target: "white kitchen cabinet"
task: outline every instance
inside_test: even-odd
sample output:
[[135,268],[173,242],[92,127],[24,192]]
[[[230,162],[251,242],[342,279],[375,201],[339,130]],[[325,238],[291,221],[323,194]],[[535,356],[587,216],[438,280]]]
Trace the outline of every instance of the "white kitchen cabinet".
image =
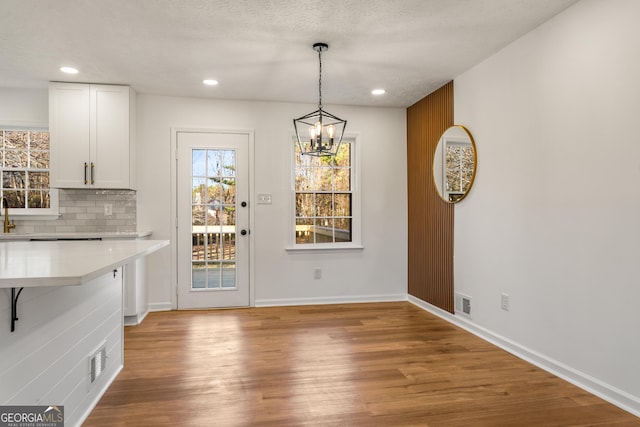
[[[146,257],[141,257],[123,266],[123,304],[124,324],[128,326],[140,324],[149,311],[147,302],[146,265]],[[116,240],[148,240],[149,235],[134,237],[127,238],[121,237]],[[104,240],[113,240],[108,237],[103,237]]]
[[49,123],[51,154],[51,187],[56,188],[135,189],[135,92],[127,86],[63,83],[49,83]]
[[139,258],[134,261],[124,266],[123,310],[124,318],[124,324],[129,326],[139,324],[148,313],[148,309],[146,291],[146,258]]

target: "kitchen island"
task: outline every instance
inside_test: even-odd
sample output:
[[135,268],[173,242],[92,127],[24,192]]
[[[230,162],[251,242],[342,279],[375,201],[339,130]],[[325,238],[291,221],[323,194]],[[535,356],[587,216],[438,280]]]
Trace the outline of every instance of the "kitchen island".
[[[168,241],[148,240],[119,240],[115,241],[84,241],[0,242],[0,405],[64,405],[66,426],[80,425],[123,367],[123,267],[168,245]],[[15,332],[10,328],[14,315],[20,320],[15,321]]]
[[[148,312],[146,289],[146,258],[138,258],[135,263],[128,263],[124,271],[124,309],[125,325],[137,325],[142,321]],[[71,241],[94,240],[150,240],[152,232],[148,230],[138,230],[140,231],[116,232],[106,232],[102,231],[84,232],[15,233],[0,234],[0,242],[11,241]]]
[[60,241],[0,242],[0,288],[19,287],[41,287],[79,285],[98,277],[115,268],[126,264],[137,258],[147,255],[167,245],[168,241],[147,240],[115,241]]

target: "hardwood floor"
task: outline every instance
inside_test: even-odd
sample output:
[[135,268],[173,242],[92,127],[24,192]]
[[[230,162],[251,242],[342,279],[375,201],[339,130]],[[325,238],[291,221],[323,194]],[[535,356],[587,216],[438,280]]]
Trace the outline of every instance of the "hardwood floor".
[[406,302],[150,313],[141,325],[125,328],[125,367],[87,420],[85,426],[461,426],[640,426],[640,419]]

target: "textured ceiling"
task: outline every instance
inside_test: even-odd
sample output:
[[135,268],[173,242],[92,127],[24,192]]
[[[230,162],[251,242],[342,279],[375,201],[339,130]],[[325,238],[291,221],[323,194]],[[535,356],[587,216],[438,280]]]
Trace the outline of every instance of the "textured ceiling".
[[[327,42],[331,48],[323,54],[323,103],[335,104],[407,107],[577,1],[575,0],[173,0],[1,0],[0,5],[0,87],[46,87],[47,81],[72,81],[131,85],[140,93],[231,99],[317,103],[318,57],[311,47],[314,42]],[[76,76],[63,75],[57,68],[69,64],[81,70]],[[203,78],[214,78],[221,83],[214,87],[202,86]],[[386,89],[386,95],[375,97],[369,91],[380,87]]]

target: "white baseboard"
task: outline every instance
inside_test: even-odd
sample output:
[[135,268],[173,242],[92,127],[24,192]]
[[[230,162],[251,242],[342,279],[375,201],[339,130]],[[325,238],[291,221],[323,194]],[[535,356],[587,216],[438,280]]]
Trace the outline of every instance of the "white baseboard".
[[591,376],[537,352],[509,339],[494,333],[461,316],[457,316],[410,295],[407,300],[417,306],[479,337],[524,360],[577,386],[640,418],[640,398],[632,395]]
[[86,410],[84,411],[75,427],[80,427],[84,423],[91,413],[95,408],[112,383],[114,382],[116,378],[123,369],[122,363],[104,383],[100,391],[91,402]]
[[149,312],[148,310],[143,313],[138,315],[129,316],[125,316],[124,319],[124,325],[127,326],[135,326],[140,324],[147,315]]
[[165,303],[149,303],[148,306],[148,312],[165,311],[170,311],[176,309],[172,306],[172,302],[167,302]]
[[255,300],[255,307],[291,306],[300,305],[311,305],[334,304],[355,303],[378,302],[384,302],[407,301],[407,294],[390,294],[386,295],[371,295],[359,296],[337,297],[323,297],[303,298],[269,299]]

